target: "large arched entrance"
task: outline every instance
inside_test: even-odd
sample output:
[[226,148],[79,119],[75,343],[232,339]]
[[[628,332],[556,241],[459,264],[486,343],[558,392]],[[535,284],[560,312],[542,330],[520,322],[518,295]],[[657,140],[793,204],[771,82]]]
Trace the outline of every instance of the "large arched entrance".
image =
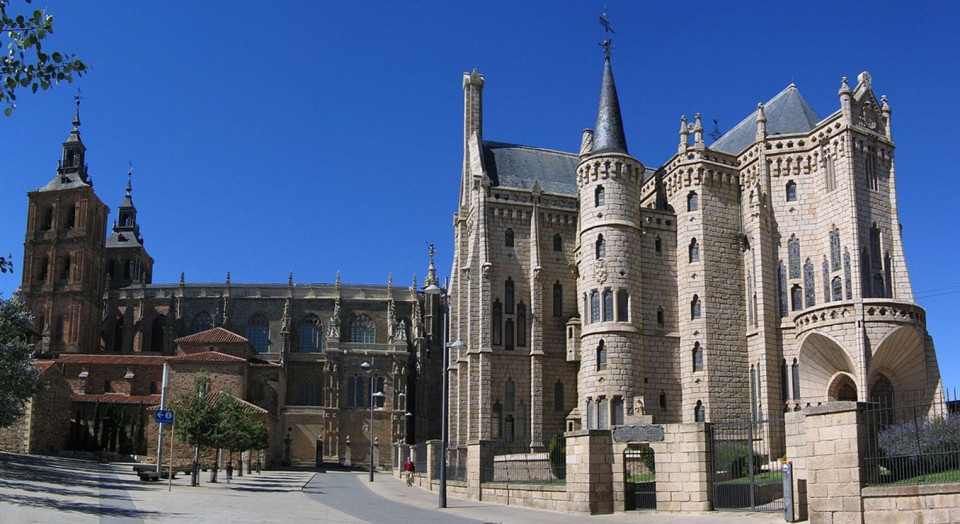
[[801,345],[799,362],[800,370],[799,374],[801,399],[806,403],[813,403],[834,400],[857,400],[859,388],[856,379],[854,365],[844,349],[834,340],[827,336],[815,332],[808,335]]

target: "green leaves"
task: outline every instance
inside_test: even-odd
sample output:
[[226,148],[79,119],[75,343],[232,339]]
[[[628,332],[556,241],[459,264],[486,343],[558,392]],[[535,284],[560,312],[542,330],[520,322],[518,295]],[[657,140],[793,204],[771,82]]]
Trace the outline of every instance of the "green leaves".
[[39,379],[39,372],[33,362],[32,349],[27,343],[24,330],[34,324],[21,299],[17,295],[6,301],[0,300],[0,427],[7,427],[16,422],[23,414],[27,401],[44,388]]
[[73,54],[65,54],[58,51],[49,54],[42,51],[42,41],[53,33],[53,16],[40,9],[34,10],[30,16],[19,14],[12,18],[7,12],[8,0],[0,0],[0,43],[5,43],[6,53],[0,57],[0,105],[6,105],[4,116],[10,116],[15,108],[16,90],[29,88],[32,93],[49,88],[62,82],[72,83],[74,76],[81,77],[87,70],[87,66]]

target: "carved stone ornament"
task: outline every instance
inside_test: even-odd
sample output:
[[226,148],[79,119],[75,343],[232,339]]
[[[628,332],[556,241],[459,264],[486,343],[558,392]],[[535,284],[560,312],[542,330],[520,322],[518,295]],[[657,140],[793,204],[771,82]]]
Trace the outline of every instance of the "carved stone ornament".
[[594,267],[595,271],[595,278],[598,283],[603,284],[606,280],[608,275],[605,265],[604,259],[598,259],[596,262]]

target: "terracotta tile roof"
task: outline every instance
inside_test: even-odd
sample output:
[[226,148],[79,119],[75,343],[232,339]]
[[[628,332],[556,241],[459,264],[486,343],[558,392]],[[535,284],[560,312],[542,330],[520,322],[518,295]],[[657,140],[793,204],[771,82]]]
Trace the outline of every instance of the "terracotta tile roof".
[[265,360],[257,358],[251,358],[247,360],[251,366],[270,367],[281,367],[280,363]]
[[161,399],[161,395],[128,395],[120,393],[86,394],[80,393],[73,393],[73,401],[78,402],[95,402],[121,404],[142,404],[149,405],[158,404]]
[[38,360],[34,362],[34,364],[41,374],[45,372],[52,367],[56,366],[58,363],[53,360]]
[[241,407],[246,414],[266,414],[268,411],[256,405],[238,398],[230,393],[220,390],[222,391],[217,391],[207,396],[206,398],[209,402],[213,402],[222,395],[225,395],[235,401],[235,403]]
[[179,345],[211,345],[236,344],[245,345],[250,344],[248,339],[221,327],[213,327],[215,328],[178,338],[174,342]]
[[215,351],[203,351],[205,352],[191,353],[169,358],[169,361],[174,362],[246,362],[248,359]]
[[160,355],[119,355],[97,354],[61,354],[57,360],[64,364],[81,364],[122,365],[137,365],[162,366],[167,357]]

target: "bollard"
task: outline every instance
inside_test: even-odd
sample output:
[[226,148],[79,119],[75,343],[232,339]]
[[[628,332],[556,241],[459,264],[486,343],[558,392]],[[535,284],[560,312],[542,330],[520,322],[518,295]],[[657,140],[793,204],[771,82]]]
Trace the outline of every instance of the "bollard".
[[783,464],[782,469],[783,494],[784,506],[784,517],[786,522],[795,522],[794,507],[794,497],[792,477],[793,477],[793,471],[792,462],[788,461]]

